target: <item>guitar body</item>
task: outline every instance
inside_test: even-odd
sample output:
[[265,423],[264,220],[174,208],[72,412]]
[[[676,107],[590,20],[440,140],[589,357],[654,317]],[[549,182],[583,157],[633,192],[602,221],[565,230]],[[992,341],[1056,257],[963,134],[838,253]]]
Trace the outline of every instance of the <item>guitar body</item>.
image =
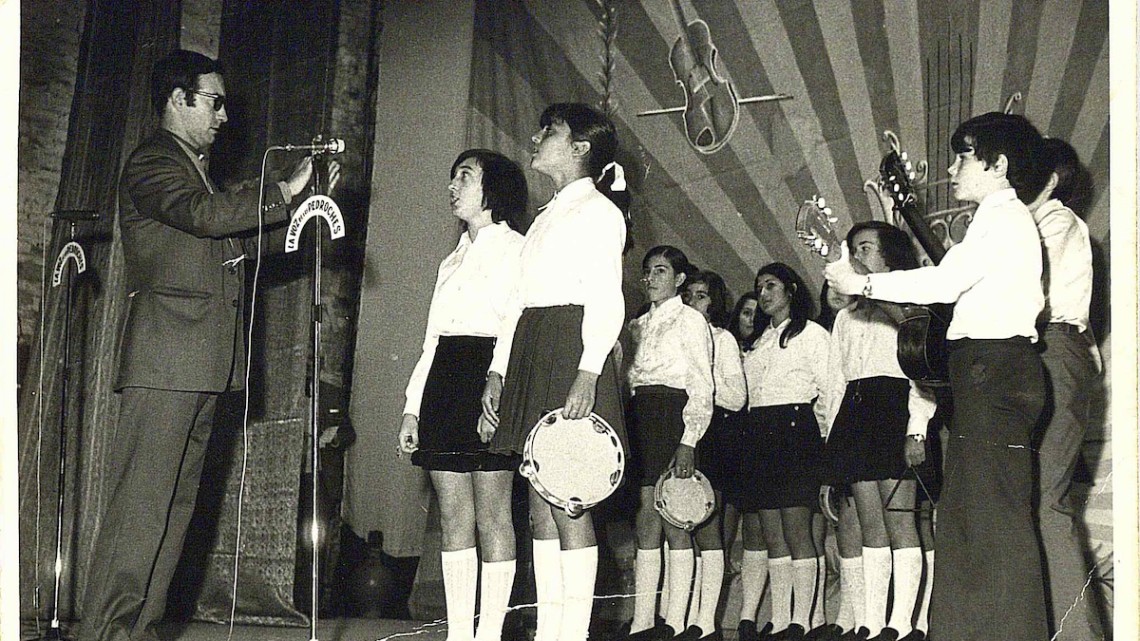
[[948,356],[946,334],[949,323],[949,309],[945,306],[929,306],[904,304],[898,306],[901,318],[898,323],[898,335],[897,356],[900,366],[907,377],[917,382],[934,386],[944,385],[948,378]]
[[708,25],[701,19],[686,24],[678,6],[675,2],[675,11],[682,33],[673,44],[670,53],[670,65],[676,81],[685,92],[686,104],[683,116],[687,140],[697,151],[707,154],[717,151],[729,140],[739,120],[738,98],[732,83],[718,71],[718,51],[712,40]]

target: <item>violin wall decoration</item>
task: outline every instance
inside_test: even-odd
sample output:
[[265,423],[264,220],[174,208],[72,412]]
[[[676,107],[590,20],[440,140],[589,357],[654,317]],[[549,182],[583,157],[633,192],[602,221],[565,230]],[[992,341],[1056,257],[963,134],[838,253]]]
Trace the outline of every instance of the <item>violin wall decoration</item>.
[[681,33],[671,48],[669,60],[676,81],[685,93],[685,106],[638,112],[637,116],[650,116],[682,112],[687,141],[697,151],[703,154],[711,154],[721,149],[729,141],[739,121],[739,105],[791,99],[791,94],[777,94],[740,98],[730,78],[723,72],[719,63],[719,52],[713,41],[708,24],[703,20],[686,20],[679,0],[672,0],[672,10]]

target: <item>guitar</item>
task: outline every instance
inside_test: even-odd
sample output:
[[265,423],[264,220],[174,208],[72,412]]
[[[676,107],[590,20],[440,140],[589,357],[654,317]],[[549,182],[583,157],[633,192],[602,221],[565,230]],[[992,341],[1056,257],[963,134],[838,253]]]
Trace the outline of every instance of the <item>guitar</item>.
[[[899,324],[899,362],[907,376],[913,380],[931,386],[948,386],[948,347],[946,341],[946,332],[952,313],[952,305],[926,305],[905,304],[900,306],[905,316]],[[888,131],[883,133],[891,146],[891,151],[884,156],[880,164],[880,188],[890,196],[895,213],[904,220],[932,262],[937,265],[946,253],[945,248],[932,229],[923,219],[913,184],[916,173],[893,132]]]
[[685,91],[686,104],[683,114],[687,138],[691,146],[700,153],[712,154],[726,144],[738,123],[739,118],[737,93],[731,82],[718,71],[718,50],[712,41],[708,24],[702,20],[687,22],[682,11],[679,0],[672,0],[672,6],[681,34],[672,46],[669,61],[676,81]]
[[[899,327],[896,355],[903,373],[909,378],[929,386],[944,386],[947,380],[945,331],[947,323],[942,322],[944,315],[931,312],[927,307],[909,304],[899,304],[882,301],[874,301]],[[840,245],[844,238],[834,229],[837,219],[822,197],[814,197],[802,204],[797,213],[795,227],[796,235],[803,244],[829,262],[835,262],[841,259]]]

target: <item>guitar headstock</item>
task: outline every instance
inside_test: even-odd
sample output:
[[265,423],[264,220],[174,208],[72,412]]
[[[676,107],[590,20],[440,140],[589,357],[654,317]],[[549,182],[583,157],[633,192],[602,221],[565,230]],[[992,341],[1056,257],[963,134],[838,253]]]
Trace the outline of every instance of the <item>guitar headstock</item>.
[[803,202],[797,213],[795,230],[797,238],[806,246],[814,252],[831,261],[838,259],[839,255],[838,249],[841,240],[833,227],[838,220],[823,197],[814,196]]
[[906,152],[901,150],[897,136],[892,131],[886,131],[883,136],[890,142],[891,150],[882,159],[879,170],[880,180],[880,189],[889,196],[896,212],[900,212],[904,208],[917,202],[914,186],[916,182],[923,182],[926,178],[927,166],[925,162],[920,162],[917,169],[910,161]]

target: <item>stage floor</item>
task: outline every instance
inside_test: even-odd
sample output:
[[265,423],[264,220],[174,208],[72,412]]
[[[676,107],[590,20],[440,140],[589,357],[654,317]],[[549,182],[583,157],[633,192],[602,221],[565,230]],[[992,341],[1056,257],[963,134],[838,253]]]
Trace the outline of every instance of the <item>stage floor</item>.
[[[317,641],[443,641],[446,637],[446,624],[405,620],[349,618],[322,619],[317,626]],[[192,622],[185,624],[163,626],[159,631],[161,641],[310,641],[310,631],[308,627],[283,627],[235,625],[231,631],[229,625],[201,622]],[[22,627],[21,639],[28,641],[41,638],[44,630],[41,623],[41,631],[37,633],[34,622],[25,621]],[[593,630],[590,638],[594,641],[609,641],[615,635]],[[724,641],[736,641],[736,630],[724,629]],[[73,639],[68,628],[64,627],[65,638]]]

